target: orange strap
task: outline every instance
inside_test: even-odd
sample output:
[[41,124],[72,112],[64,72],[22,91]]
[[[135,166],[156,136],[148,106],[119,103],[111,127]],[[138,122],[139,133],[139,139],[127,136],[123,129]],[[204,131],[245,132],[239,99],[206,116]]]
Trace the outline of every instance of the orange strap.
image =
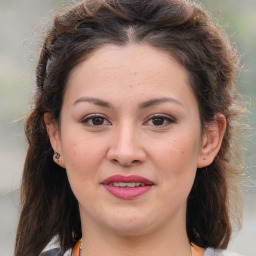
[[204,249],[200,247],[196,246],[198,245],[192,244],[192,248],[191,246],[192,250],[192,255],[195,256],[203,256],[204,252]]
[[81,241],[81,238],[76,244],[72,251],[72,256],[79,256],[79,249]]
[[[203,256],[204,253],[204,249],[194,244],[192,244],[192,255],[195,256]],[[76,243],[75,247],[74,247],[72,252],[72,256],[79,256],[79,246],[80,248],[81,239]]]

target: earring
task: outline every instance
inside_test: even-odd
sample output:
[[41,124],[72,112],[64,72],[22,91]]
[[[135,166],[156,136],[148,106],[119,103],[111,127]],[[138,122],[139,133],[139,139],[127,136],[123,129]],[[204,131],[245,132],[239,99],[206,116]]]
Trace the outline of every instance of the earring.
[[57,152],[55,152],[54,155],[55,159],[59,162],[60,154]]

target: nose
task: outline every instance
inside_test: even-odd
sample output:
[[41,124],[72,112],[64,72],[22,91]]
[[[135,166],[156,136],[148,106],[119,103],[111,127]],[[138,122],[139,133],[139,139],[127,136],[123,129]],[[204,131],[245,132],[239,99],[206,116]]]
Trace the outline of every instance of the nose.
[[144,149],[143,144],[140,139],[138,134],[139,133],[135,131],[137,130],[127,126],[125,127],[121,127],[117,128],[113,135],[111,145],[107,153],[107,156],[108,160],[115,164],[118,164],[125,167],[128,167],[140,164],[145,161],[146,157],[146,153]]

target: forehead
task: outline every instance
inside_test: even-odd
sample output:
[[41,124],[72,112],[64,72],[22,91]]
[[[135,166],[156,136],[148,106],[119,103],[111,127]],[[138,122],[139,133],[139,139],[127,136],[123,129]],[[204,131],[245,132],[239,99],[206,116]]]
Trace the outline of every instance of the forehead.
[[138,44],[132,43],[124,46],[110,45],[106,45],[97,50],[73,69],[68,80],[66,94],[76,97],[81,93],[88,94],[92,94],[96,93],[101,96],[105,97],[114,95],[113,92],[119,92],[119,97],[129,96],[134,97],[138,95],[146,97],[152,96],[157,93],[159,97],[163,97],[168,93],[174,94],[178,97],[183,94],[188,94],[193,98],[193,93],[188,81],[188,73],[170,54],[164,51],[145,44]]
[[[131,71],[135,71],[141,68],[142,65],[145,70],[155,69],[153,70],[158,71],[168,68],[167,65],[175,66],[183,72],[179,73],[186,79],[187,73],[186,69],[175,60],[169,52],[160,49],[149,45],[145,43],[129,43],[129,44],[122,46],[111,44],[107,44],[94,51],[93,53],[89,55],[87,59],[79,64],[74,68],[72,73],[79,69],[81,65],[85,65],[93,67],[101,66],[107,68],[127,68]],[[129,64],[136,64],[135,66]]]

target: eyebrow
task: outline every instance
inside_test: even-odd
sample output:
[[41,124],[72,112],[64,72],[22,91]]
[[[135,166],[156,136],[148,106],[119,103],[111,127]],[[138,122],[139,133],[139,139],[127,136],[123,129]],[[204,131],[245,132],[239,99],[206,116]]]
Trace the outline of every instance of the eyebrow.
[[[168,102],[177,104],[181,106],[183,106],[183,104],[179,101],[173,98],[169,97],[166,97],[162,98],[157,98],[146,101],[139,104],[139,108],[142,109]],[[113,108],[113,106],[109,103],[105,101],[98,98],[90,97],[81,97],[75,101],[73,105],[75,105],[79,103],[84,102],[92,103],[92,104],[108,108]]]
[[157,98],[146,101],[140,104],[139,103],[139,108],[143,109],[146,108],[156,105],[158,105],[164,103],[169,102],[177,104],[181,106],[184,106],[181,102],[173,98],[169,97],[166,97],[162,98]]
[[75,105],[79,103],[84,102],[92,103],[92,104],[108,108],[113,108],[113,106],[109,103],[103,100],[97,98],[89,97],[82,97],[78,99],[74,102],[73,106],[74,105]]

